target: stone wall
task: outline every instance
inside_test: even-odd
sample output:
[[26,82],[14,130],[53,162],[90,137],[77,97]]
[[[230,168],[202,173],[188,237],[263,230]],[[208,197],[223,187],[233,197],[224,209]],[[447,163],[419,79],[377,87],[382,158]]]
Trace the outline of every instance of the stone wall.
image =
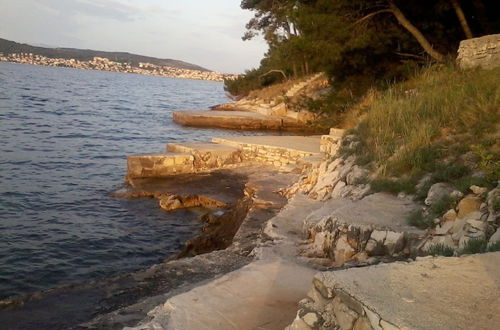
[[313,280],[313,287],[309,292],[307,297],[299,302],[299,310],[295,319],[291,325],[285,330],[324,330],[328,329],[351,330],[394,330],[400,328],[386,321],[381,319],[379,315],[367,307],[360,301],[355,299],[342,289],[337,287],[332,273],[317,273]]
[[[233,145],[237,146],[241,151],[241,157],[243,162],[257,162],[270,165],[281,168],[286,167],[289,165],[296,165],[298,161],[306,157],[313,155],[314,153],[287,148],[247,143],[238,142]],[[226,144],[231,143],[226,140],[217,138],[213,138],[213,142],[221,142]]]
[[367,263],[376,262],[379,257],[395,258],[399,259],[418,255],[425,241],[426,237],[423,233],[416,231],[402,231],[382,229],[370,224],[356,224],[348,223],[332,217],[327,217],[318,222],[305,222],[305,231],[307,236],[307,240],[301,249],[300,254],[309,258],[319,258],[332,260],[334,266],[341,266],[351,261],[358,263]]
[[491,69],[500,66],[500,34],[496,34],[492,35],[489,35],[478,38],[469,39],[461,41],[458,52],[457,63],[462,68],[466,68],[481,67],[487,69]]

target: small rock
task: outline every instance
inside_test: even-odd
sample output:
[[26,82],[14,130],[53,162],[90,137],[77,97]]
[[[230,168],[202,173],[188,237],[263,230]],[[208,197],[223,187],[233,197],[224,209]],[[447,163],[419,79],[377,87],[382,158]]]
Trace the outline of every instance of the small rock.
[[461,191],[455,190],[451,192],[450,195],[451,198],[456,201],[461,199],[464,195]]
[[445,196],[450,194],[453,190],[453,189],[449,184],[443,183],[437,183],[432,185],[428,192],[427,197],[424,202],[428,206],[432,205],[441,199]]
[[471,185],[469,189],[475,194],[479,196],[481,196],[487,192],[487,188],[483,187],[475,186],[477,185]]
[[442,220],[445,222],[452,222],[456,220],[457,216],[457,214],[455,210],[454,209],[450,209],[442,216]]
[[451,221],[446,221],[441,225],[436,228],[436,235],[445,235],[449,233],[452,228],[454,223]]
[[462,218],[468,214],[475,211],[479,211],[481,204],[481,199],[475,196],[468,195],[459,202],[457,207],[458,211],[458,218]]
[[355,321],[358,317],[358,314],[350,309],[343,303],[339,297],[335,297],[333,301],[332,300],[333,310],[334,314],[341,329],[352,329]]
[[355,323],[353,329],[354,330],[371,330],[372,328],[369,321],[366,317],[360,317]]
[[484,232],[485,231],[487,226],[485,222],[476,220],[467,220],[466,222],[468,226],[469,226],[476,229]]
[[404,245],[404,233],[400,232],[396,232],[388,231],[386,237],[384,241],[384,245],[387,250],[388,255],[392,255],[399,252],[403,249]]
[[313,327],[314,327],[319,323],[320,319],[316,313],[310,312],[308,313],[302,317],[303,320],[308,326]]
[[490,246],[495,243],[500,241],[500,226],[496,231],[490,238],[488,242],[488,246]]

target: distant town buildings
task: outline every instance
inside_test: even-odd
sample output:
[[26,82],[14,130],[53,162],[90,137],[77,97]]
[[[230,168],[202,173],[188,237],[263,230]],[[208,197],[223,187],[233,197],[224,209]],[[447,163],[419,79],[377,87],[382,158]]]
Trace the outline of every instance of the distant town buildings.
[[106,58],[96,57],[89,61],[81,61],[74,59],[50,58],[30,53],[21,53],[5,54],[0,53],[0,62],[10,62],[37,65],[64,67],[83,69],[107,71],[126,73],[130,73],[168,77],[175,78],[179,78],[214,81],[222,81],[225,79],[233,79],[238,75],[225,74],[209,71],[205,71],[185,69],[167,66],[161,66],[149,63],[139,63],[138,67],[125,63],[115,62]]

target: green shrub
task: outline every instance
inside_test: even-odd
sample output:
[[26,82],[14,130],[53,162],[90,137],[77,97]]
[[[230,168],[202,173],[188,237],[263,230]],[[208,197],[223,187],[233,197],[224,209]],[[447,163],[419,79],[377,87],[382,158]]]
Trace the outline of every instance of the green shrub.
[[484,177],[478,177],[466,176],[453,181],[453,184],[456,188],[458,190],[465,194],[470,192],[470,190],[469,192],[470,186],[475,185],[488,188],[488,189],[492,189],[496,186],[496,182]]
[[491,204],[492,202],[492,209],[495,211],[500,211],[500,196],[494,196],[492,199]]
[[452,208],[456,205],[457,200],[448,195],[446,195],[432,205],[430,209],[431,213],[437,217],[442,215],[451,208]]
[[429,228],[434,227],[434,218],[431,216],[427,215],[427,216],[420,210],[415,210],[417,211],[413,211],[408,215],[407,220],[408,224],[421,229],[425,229]]
[[443,244],[435,244],[430,247],[428,253],[434,256],[441,256],[450,257],[454,255],[454,249]]
[[487,251],[488,252],[495,252],[500,251],[500,241],[498,241],[488,246]]
[[451,182],[466,176],[471,172],[470,168],[464,165],[460,164],[441,164],[436,167],[436,169],[432,175],[431,180],[434,182]]
[[401,192],[408,193],[406,194],[411,194],[415,193],[415,181],[411,179],[401,178],[403,179],[388,179],[382,178],[384,179],[375,179],[370,182],[371,192],[388,192],[393,194],[397,194]]
[[461,255],[466,254],[471,254],[484,253],[488,250],[487,244],[488,242],[484,239],[472,239],[468,241],[467,241],[463,248],[461,249],[459,254]]

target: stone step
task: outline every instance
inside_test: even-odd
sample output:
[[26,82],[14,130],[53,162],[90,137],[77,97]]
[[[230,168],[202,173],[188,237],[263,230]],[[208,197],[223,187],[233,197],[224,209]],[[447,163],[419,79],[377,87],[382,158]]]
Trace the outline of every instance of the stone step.
[[303,129],[306,124],[296,119],[280,116],[264,115],[256,112],[244,111],[177,111],[173,113],[173,120],[178,123],[186,126],[207,127],[216,127],[232,129],[253,130],[289,130],[291,131]]
[[242,160],[240,148],[209,142],[207,143],[171,143],[167,144],[167,152],[173,152],[191,154],[194,158],[193,162],[194,166],[197,171],[221,167],[228,165],[241,163]]
[[226,154],[236,152],[239,150],[238,148],[211,142],[196,142],[194,143],[168,143],[166,148],[167,152],[174,153],[194,154],[205,153],[213,153]]
[[306,299],[301,300],[296,319],[287,329],[391,329],[437,330],[442,329],[498,329],[500,318],[499,308],[500,304],[499,292],[500,274],[500,252],[464,256],[459,258],[432,257],[418,258],[413,262],[402,262],[336,271],[318,273],[314,278],[312,287]]
[[351,200],[343,198],[335,198],[325,202],[305,219],[304,226],[308,238],[300,250],[300,254],[306,258],[310,258],[312,263],[316,258],[324,263],[327,258],[333,266],[341,266],[347,263],[370,263],[380,259],[388,259],[413,257],[422,253],[427,239],[426,232],[408,225],[405,220],[408,214],[417,208],[416,204],[408,199],[403,199],[384,193],[376,193],[359,200]]
[[283,168],[290,164],[295,166],[299,160],[305,157],[313,155],[320,155],[319,146],[320,136],[307,137],[297,136],[251,136],[249,137],[215,138],[211,141],[224,145],[235,147],[241,150],[243,159],[246,160],[260,162]]
[[191,173],[194,169],[194,156],[188,153],[164,153],[160,154],[132,155],[127,157],[127,181],[137,178],[156,177],[160,177],[183,173]]

